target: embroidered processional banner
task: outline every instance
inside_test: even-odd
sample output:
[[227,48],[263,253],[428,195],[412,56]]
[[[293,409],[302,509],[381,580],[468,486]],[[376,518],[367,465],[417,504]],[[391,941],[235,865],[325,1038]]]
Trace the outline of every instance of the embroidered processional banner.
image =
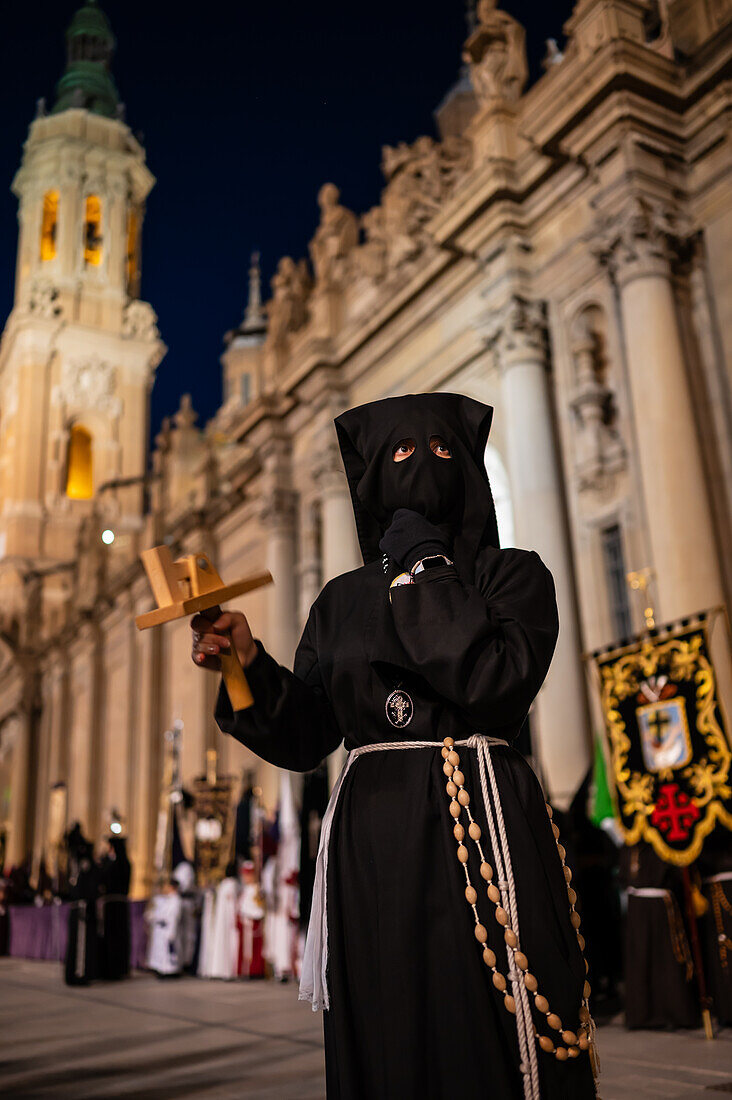
[[623,648],[595,657],[601,680],[601,698],[608,739],[611,768],[610,780],[614,783],[618,818],[627,845],[647,841],[663,860],[684,867],[698,858],[706,838],[718,824],[732,830],[732,751],[717,693],[715,672],[710,656],[706,628],[701,625],[644,637]]

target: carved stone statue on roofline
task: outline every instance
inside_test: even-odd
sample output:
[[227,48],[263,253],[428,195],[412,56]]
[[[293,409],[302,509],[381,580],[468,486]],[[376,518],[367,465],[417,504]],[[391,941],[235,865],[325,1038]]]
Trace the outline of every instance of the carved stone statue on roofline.
[[308,313],[307,302],[311,289],[311,282],[304,259],[297,265],[291,257],[285,256],[279,262],[277,270],[271,281],[273,295],[266,307],[268,318],[267,345],[281,344],[291,332],[297,331],[307,320]]
[[358,221],[354,213],[339,203],[340,191],[333,183],[326,183],[319,189],[318,200],[321,214],[320,223],[313,239],[310,244],[310,253],[314,271],[316,288],[328,289],[341,283],[346,272],[349,255],[358,243],[359,229]]
[[508,13],[498,10],[497,0],[479,0],[477,11],[478,25],[464,44],[463,59],[469,64],[471,80],[480,105],[485,107],[502,102],[514,102],[519,99],[528,78],[528,70],[524,28]]

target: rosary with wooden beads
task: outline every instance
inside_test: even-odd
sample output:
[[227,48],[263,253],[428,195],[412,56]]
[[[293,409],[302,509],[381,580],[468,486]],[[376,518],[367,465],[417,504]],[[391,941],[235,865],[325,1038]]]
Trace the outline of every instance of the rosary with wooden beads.
[[[464,773],[459,770],[460,756],[455,750],[453,737],[445,737],[441,751],[444,761],[443,770],[447,778],[446,791],[451,800],[449,810],[454,820],[453,833],[458,844],[457,857],[463,868],[466,879],[465,897],[474,914],[476,939],[483,949],[483,961],[492,972],[493,986],[503,995],[506,1011],[516,1014],[516,999],[509,993],[507,977],[497,969],[496,955],[487,945],[488,931],[480,921],[477,909],[477,891],[471,882],[468,867],[468,848],[464,845],[465,829],[458,819],[464,810],[469,820],[468,834],[477,846],[480,862],[480,875],[487,884],[487,896],[495,907],[494,918],[502,928],[504,939],[526,990],[533,995],[536,1011],[545,1016],[550,1029],[560,1035],[563,1043],[555,1043],[551,1036],[540,1034],[533,1024],[533,1033],[541,1049],[561,1061],[578,1057],[581,1051],[589,1050],[595,1074],[597,1068],[593,1029],[588,1001],[591,990],[588,980],[584,982],[582,1001],[579,1011],[580,1026],[576,1032],[564,1028],[560,1017],[551,1011],[548,1000],[539,992],[537,979],[529,970],[529,960],[519,948],[518,936],[510,926],[509,914],[503,905],[500,891],[493,881],[493,869],[485,859],[480,841],[482,831],[470,812],[470,797],[464,786]],[[560,843],[558,826],[550,821],[567,887],[571,923],[576,933],[580,951],[584,953],[585,941],[579,931],[580,917],[575,908],[577,896],[571,885],[572,874],[566,863],[566,851]],[[547,812],[551,820],[553,811],[547,802]],[[583,954],[586,973],[588,966]]]

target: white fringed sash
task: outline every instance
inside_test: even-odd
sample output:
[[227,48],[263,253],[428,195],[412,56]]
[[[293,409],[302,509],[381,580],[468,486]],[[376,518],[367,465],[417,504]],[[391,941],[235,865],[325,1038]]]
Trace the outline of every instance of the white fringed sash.
[[[345,777],[357,758],[371,752],[406,749],[442,748],[444,742],[405,741],[364,745],[351,750],[332,792],[322,824],[311,910],[301,972],[299,999],[310,1001],[314,1011],[330,1008],[327,978],[328,952],[327,880],[331,827]],[[505,740],[484,735],[473,735],[469,739],[456,741],[456,746],[468,746],[477,749],[481,790],[496,867],[503,906],[510,915],[512,929],[519,935],[518,915],[511,858],[497,783],[489,750],[492,745],[508,746]],[[516,1005],[516,1020],[525,1100],[539,1100],[538,1069],[530,1007],[526,990],[520,974],[515,967],[511,951],[507,946],[508,970]]]

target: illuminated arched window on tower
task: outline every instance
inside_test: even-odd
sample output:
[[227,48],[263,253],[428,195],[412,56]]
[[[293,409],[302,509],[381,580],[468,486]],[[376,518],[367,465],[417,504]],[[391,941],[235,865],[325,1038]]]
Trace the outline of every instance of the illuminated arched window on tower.
[[89,265],[100,266],[102,259],[102,206],[100,198],[95,195],[87,195],[85,203],[84,239],[84,262]]
[[66,495],[73,499],[90,499],[93,495],[93,478],[92,437],[90,432],[84,427],[80,425],[73,425],[70,430],[67,453],[66,480]]
[[127,293],[132,298],[137,298],[139,294],[139,215],[136,209],[130,208],[128,213],[127,232],[126,270],[127,284]]
[[500,544],[502,548],[515,546],[514,521],[513,507],[508,476],[500,454],[490,442],[486,447],[485,456],[485,464],[491,486],[495,507]]
[[43,203],[40,248],[40,257],[43,262],[54,259],[57,253],[56,240],[58,216],[59,193],[56,189],[45,192]]

